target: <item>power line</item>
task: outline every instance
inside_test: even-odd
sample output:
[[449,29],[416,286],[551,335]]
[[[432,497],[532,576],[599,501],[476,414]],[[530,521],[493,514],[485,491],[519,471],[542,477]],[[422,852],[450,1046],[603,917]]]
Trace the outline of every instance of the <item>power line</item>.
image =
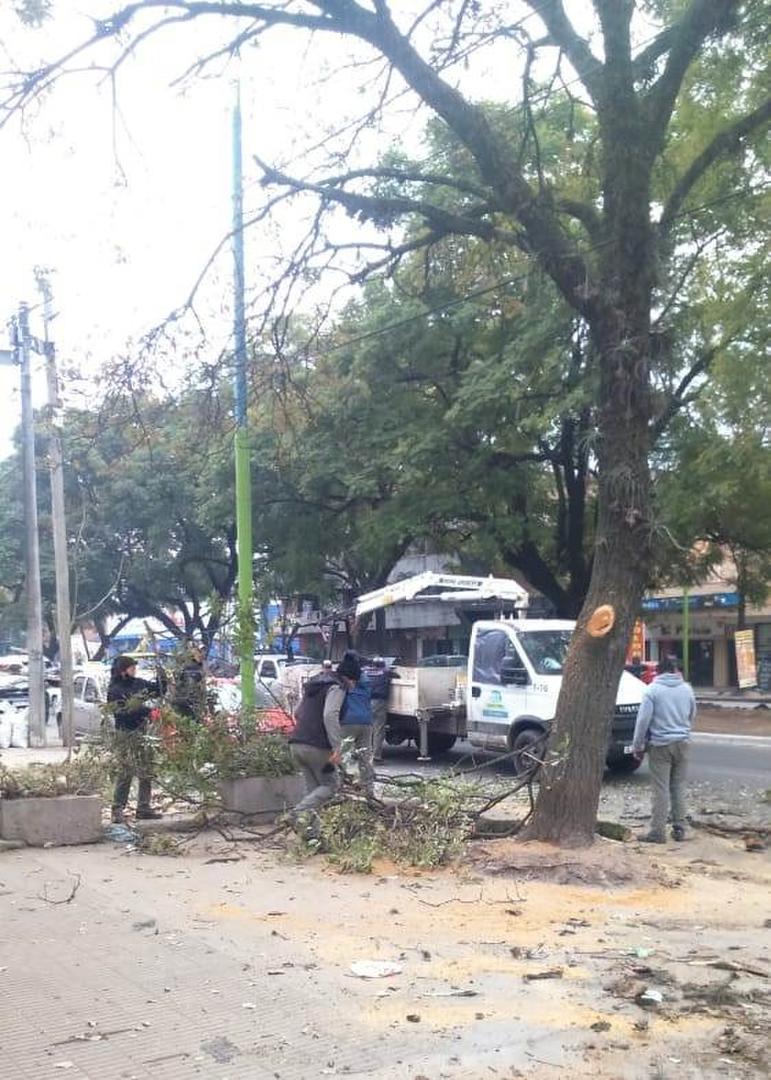
[[[461,297],[457,297],[413,315],[338,343],[314,351],[314,356],[323,356],[403,328],[404,327],[460,306],[479,297],[527,280],[533,272],[532,268],[526,272],[509,278],[501,279],[488,286],[473,290]],[[721,205],[739,198],[760,193],[768,189],[768,185],[762,185],[750,191],[737,191],[702,204],[698,207],[674,215],[673,220],[679,220],[696,215],[717,205]],[[608,246],[612,241],[606,240],[583,250],[579,254],[588,255]]]

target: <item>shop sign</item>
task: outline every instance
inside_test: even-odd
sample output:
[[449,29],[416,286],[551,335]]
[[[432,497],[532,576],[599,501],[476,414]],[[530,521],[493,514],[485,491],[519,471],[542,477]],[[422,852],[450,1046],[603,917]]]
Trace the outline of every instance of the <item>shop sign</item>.
[[627,663],[629,663],[633,657],[637,656],[642,659],[645,655],[645,624],[638,618],[633,627],[629,649],[627,657]]
[[[698,610],[718,610],[737,607],[739,602],[739,592],[722,592],[711,594],[688,594],[688,607],[689,611]],[[646,597],[642,600],[641,607],[644,612],[682,611],[684,606],[684,595],[668,597]]]
[[754,631],[749,629],[736,632],[734,637],[738,680],[739,689],[755,687],[757,683],[754,637]]
[[[683,633],[683,623],[658,623],[653,621],[644,625],[648,636],[652,639],[663,638],[681,638]],[[701,638],[708,639],[721,636],[722,626],[717,622],[697,622],[690,625],[689,632],[690,639]]]

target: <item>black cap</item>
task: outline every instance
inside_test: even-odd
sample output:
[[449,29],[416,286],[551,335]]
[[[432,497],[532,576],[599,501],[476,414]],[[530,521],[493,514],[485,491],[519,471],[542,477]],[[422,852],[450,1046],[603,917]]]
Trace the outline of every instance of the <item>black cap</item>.
[[344,655],[337,668],[338,675],[358,681],[361,675],[361,662],[359,656],[355,651],[349,650]]

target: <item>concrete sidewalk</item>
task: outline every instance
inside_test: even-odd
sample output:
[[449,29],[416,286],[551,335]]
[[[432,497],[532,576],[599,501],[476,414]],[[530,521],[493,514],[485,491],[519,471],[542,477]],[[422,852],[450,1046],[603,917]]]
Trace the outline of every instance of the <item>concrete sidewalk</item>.
[[[250,851],[245,861],[219,850],[219,858],[151,858],[106,843],[95,847],[9,853],[0,862],[4,911],[1,979],[4,1006],[0,1034],[1,1080],[52,1080],[60,1075],[81,1080],[306,1080],[326,1076],[365,1076],[370,1080],[411,1080],[423,1076],[476,1080],[483,1075],[508,1075],[542,1055],[566,1065],[575,1058],[576,1033],[548,1008],[549,987],[527,988],[514,961],[505,992],[497,989],[498,974],[485,991],[473,965],[478,948],[463,932],[432,932],[437,904],[448,904],[463,884],[451,878],[341,877],[318,866],[300,867]],[[395,971],[388,979],[356,979],[349,964],[370,959],[394,961]],[[541,1010],[542,1019],[518,1026],[512,1019],[511,986]],[[453,986],[470,982],[478,1000],[453,1002]],[[468,956],[469,973],[452,969],[459,956]],[[402,912],[411,911],[418,924],[404,930]],[[472,938],[490,937],[476,919]],[[505,886],[491,885],[504,898]]]
[[[61,1075],[82,1080],[210,1080],[297,1080],[322,1074],[327,1066],[346,1072],[363,1062],[386,1064],[367,1031],[347,1032],[343,1048],[337,1034],[345,1024],[329,1003],[339,996],[300,943],[291,944],[283,934],[272,935],[271,922],[262,911],[231,912],[256,928],[250,935],[229,932],[227,914],[238,872],[203,873],[209,887],[207,900],[199,907],[190,869],[178,869],[175,860],[144,859],[137,874],[138,857],[104,846],[86,854],[83,849],[19,853],[2,857],[4,904],[2,966],[4,1017],[0,1029],[0,1075],[5,1080],[46,1080]],[[216,931],[207,905],[225,910]],[[257,907],[286,906],[288,898],[275,896],[273,903]],[[282,892],[269,886],[265,894]]]
[[67,749],[60,746],[55,747],[31,748],[11,748],[0,750],[0,763],[10,768],[23,768],[31,764],[57,764],[64,761],[67,756]]

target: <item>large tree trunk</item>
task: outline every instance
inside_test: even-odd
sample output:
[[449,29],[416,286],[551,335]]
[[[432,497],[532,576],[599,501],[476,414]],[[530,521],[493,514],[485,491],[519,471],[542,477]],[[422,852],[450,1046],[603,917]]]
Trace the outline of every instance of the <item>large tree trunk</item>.
[[[578,846],[592,843],[605,756],[619,680],[649,567],[651,503],[647,423],[633,420],[622,410],[614,417],[610,405],[603,426],[599,488],[599,527],[591,582],[566,663],[550,746],[534,817],[526,836]],[[598,606],[610,604],[616,613],[612,631],[605,637],[591,637],[586,629],[587,620]],[[621,406],[620,397],[634,386],[633,374],[616,378],[615,406]]]
[[[591,580],[566,662],[547,762],[529,836],[566,845],[587,845],[593,842],[605,755],[619,682],[632,630],[651,565],[653,513],[649,463],[650,441],[650,320],[655,264],[655,241],[650,219],[650,174],[656,149],[627,79],[621,77],[602,117],[604,160],[603,202],[605,239],[596,298],[592,300],[588,320],[600,376],[598,400],[598,524]],[[600,605],[611,605],[616,615],[612,630],[604,637],[591,637],[586,628],[590,616]]]

